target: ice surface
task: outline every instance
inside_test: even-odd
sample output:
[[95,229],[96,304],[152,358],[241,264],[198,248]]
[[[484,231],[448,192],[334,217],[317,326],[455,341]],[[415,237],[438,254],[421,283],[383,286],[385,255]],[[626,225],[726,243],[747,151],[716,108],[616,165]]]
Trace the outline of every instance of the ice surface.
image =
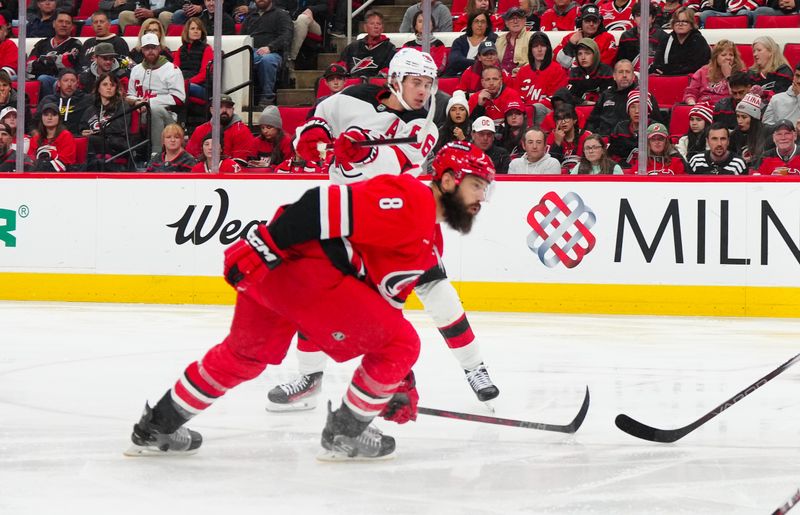
[[[0,514],[367,514],[500,514],[531,513],[586,514],[764,514],[773,511],[800,486],[800,402],[798,398],[800,366],[793,368],[704,426],[674,444],[656,444],[635,439],[614,427],[613,418],[620,412],[657,427],[674,428],[690,422],[797,353],[800,348],[800,320],[540,315],[473,313],[470,317],[491,373],[500,390],[496,416],[562,424],[576,415],[586,384],[593,399],[584,426],[573,436],[424,416],[404,427],[381,421],[380,427],[398,439],[398,458],[387,462],[331,464],[316,461],[325,412],[322,406],[311,412],[274,414],[263,410],[267,389],[295,375],[296,358],[292,349],[285,363],[233,391],[189,424],[204,435],[204,446],[196,456],[177,458],[125,458],[122,453],[146,399],[156,401],[188,364],[225,336],[232,308],[0,302]],[[430,321],[419,311],[408,314],[421,334],[423,349],[416,370],[423,406],[486,414]],[[329,364],[322,395],[338,402],[355,364]]]

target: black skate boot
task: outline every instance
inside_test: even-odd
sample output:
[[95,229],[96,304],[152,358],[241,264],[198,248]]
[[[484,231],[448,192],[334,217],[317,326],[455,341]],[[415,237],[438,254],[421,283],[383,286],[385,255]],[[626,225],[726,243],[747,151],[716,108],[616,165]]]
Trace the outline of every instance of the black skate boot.
[[487,403],[499,396],[499,389],[493,383],[484,364],[482,363],[474,369],[468,370],[464,370],[467,381],[479,400],[486,403],[493,412],[492,405]]
[[371,460],[389,459],[393,457],[395,449],[395,438],[383,435],[381,431],[367,422],[358,420],[344,403],[335,413],[329,400],[327,422],[322,434],[321,445],[326,450],[317,456],[320,461]]
[[310,410],[316,407],[320,390],[323,372],[317,372],[309,375],[302,375],[293,381],[281,384],[275,387],[268,392],[268,401],[266,410],[276,412]]
[[140,421],[134,425],[131,437],[133,444],[124,454],[130,456],[194,455],[202,443],[202,435],[185,427],[180,427],[172,433],[166,433],[161,430],[152,422],[153,416],[153,411],[147,403]]

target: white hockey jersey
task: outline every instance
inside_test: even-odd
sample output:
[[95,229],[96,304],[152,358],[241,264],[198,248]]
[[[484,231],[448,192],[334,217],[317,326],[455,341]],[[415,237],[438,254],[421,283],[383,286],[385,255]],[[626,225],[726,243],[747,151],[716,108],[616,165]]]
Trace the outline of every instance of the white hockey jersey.
[[[396,111],[388,108],[380,102],[387,90],[377,85],[366,84],[353,86],[322,101],[316,108],[313,116],[307,124],[298,128],[298,135],[316,119],[325,120],[333,138],[350,129],[359,129],[368,133],[370,139],[387,139],[414,136],[425,128],[426,110],[406,111]],[[438,138],[438,130],[432,122],[429,131],[421,143],[378,146],[373,147],[370,157],[365,163],[354,163],[352,169],[346,170],[333,161],[329,168],[330,181],[336,184],[350,184],[384,174],[398,175],[402,173],[421,174],[424,159],[431,152]]]
[[162,106],[179,105],[185,101],[186,97],[183,74],[179,68],[160,55],[158,63],[161,65],[156,68],[145,67],[143,63],[137,65],[132,69],[129,81],[127,96],[148,99],[152,106],[158,105]]

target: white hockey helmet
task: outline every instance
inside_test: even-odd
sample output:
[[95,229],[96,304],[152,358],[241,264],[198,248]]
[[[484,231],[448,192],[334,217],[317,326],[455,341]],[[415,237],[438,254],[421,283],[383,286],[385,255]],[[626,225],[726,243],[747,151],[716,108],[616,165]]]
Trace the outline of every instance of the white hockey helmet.
[[[390,90],[396,94],[404,108],[411,109],[406,103],[402,96],[402,85],[403,79],[407,76],[417,76],[430,77],[433,81],[431,93],[432,96],[436,93],[437,87],[436,81],[438,72],[436,63],[429,53],[412,48],[405,47],[398,50],[390,62],[388,72],[388,79],[387,84]],[[392,83],[393,79],[397,81],[398,88],[396,91]]]

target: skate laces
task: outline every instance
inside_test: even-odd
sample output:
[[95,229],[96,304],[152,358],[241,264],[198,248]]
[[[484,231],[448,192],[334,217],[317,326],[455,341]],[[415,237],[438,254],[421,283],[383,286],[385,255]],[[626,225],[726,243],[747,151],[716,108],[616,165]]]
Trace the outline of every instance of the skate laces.
[[310,375],[303,375],[292,382],[281,384],[280,387],[288,396],[291,396],[306,390],[308,389],[312,382],[312,379]]
[[493,387],[494,385],[490,378],[486,369],[485,365],[482,364],[473,370],[465,371],[467,380],[473,390],[477,392],[486,388]]

